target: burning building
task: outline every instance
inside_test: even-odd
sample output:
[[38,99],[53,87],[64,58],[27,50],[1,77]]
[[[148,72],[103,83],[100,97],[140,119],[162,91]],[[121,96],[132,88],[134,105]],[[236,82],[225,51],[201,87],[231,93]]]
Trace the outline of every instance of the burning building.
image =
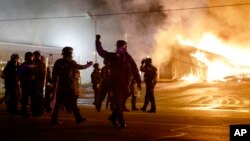
[[[178,39],[178,43],[172,46],[170,51],[171,56],[169,60],[161,64],[159,73],[160,79],[168,79],[187,80],[192,81],[196,80],[209,81],[217,81],[240,80],[247,80],[250,75],[250,65],[244,63],[244,59],[240,61],[236,58],[240,58],[245,54],[241,54],[242,56],[238,56],[241,50],[234,50],[234,52],[229,53],[229,50],[223,50],[225,51],[220,53],[219,48],[223,47],[223,44],[214,44],[217,39],[215,37],[211,38],[211,34],[203,37],[209,39],[202,39],[201,42],[205,41],[211,46],[210,49],[213,48],[217,50],[206,50],[202,47],[204,47],[204,43],[200,43],[198,46],[188,41],[184,40],[180,37]],[[212,41],[210,39],[216,39]]]
[[197,59],[191,56],[190,54],[192,54],[199,50],[192,47],[187,46],[183,46],[178,44],[173,47],[172,46],[171,54],[173,54],[168,62],[163,62],[159,69],[160,69],[159,72],[160,79],[182,79],[185,77],[197,76],[202,80],[204,80],[206,77],[206,72],[207,68],[205,64]]
[[208,58],[210,60],[215,60],[219,59],[224,61],[226,64],[226,59],[223,57],[219,55],[214,53],[201,50],[191,46],[186,46],[179,44],[174,45],[172,48],[171,54],[174,54],[171,57],[169,62],[164,62],[160,68],[160,74],[161,79],[178,79],[187,80],[185,79],[194,80],[203,80],[203,81],[207,80],[207,75],[208,67],[205,62],[204,62],[196,57],[204,58]]

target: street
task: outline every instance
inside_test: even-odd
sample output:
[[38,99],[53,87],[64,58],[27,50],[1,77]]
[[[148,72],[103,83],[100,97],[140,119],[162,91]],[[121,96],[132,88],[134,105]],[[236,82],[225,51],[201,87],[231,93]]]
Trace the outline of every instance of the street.
[[[92,104],[93,98],[90,93],[79,99],[78,103],[82,114],[88,118],[86,122],[76,125],[74,121],[73,115],[64,111],[60,113],[59,118],[64,124],[54,126],[50,125],[50,113],[46,113],[41,117],[31,117],[27,119],[23,119],[19,116],[15,117],[9,117],[5,110],[5,104],[1,104],[0,109],[0,132],[1,140],[5,141],[10,140],[43,141],[58,140],[62,141],[66,140],[75,141],[86,140],[101,141],[143,140],[176,141],[229,141],[229,125],[234,124],[250,124],[249,103],[250,82],[246,81],[238,82],[231,82],[198,83],[176,82],[168,83],[160,82],[156,85],[155,92],[157,111],[156,113],[145,113],[141,111],[132,111],[124,113],[127,125],[126,129],[114,129],[107,119],[111,112],[105,108],[105,101],[101,112],[97,112]],[[142,91],[142,95],[138,98],[137,107],[140,108],[143,103],[143,95],[144,91]],[[127,103],[127,107],[131,108],[130,98]]]

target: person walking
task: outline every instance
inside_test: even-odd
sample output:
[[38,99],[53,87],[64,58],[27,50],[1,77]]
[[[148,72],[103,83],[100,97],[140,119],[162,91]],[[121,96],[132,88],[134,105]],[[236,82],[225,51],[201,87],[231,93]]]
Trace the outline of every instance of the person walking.
[[34,57],[32,52],[26,52],[25,55],[25,62],[23,62],[18,70],[18,74],[20,78],[21,87],[22,93],[21,101],[22,109],[22,117],[25,118],[29,117],[30,115],[27,109],[27,107],[29,103],[29,97],[31,97],[31,107],[33,107],[35,103],[34,98],[33,98],[35,94],[35,81],[36,71],[36,67],[33,60]]
[[20,66],[19,61],[19,55],[15,53],[16,54],[12,54],[11,57],[10,61],[8,61],[6,66],[4,67],[3,71],[3,75],[5,87],[5,95],[7,106],[7,110],[10,116],[19,114],[17,109],[17,105],[20,95],[19,91],[20,87],[20,84],[18,76],[17,71]]
[[150,113],[155,113],[156,111],[156,107],[154,93],[154,88],[156,84],[157,80],[156,79],[157,75],[157,71],[156,67],[152,65],[152,59],[150,58],[145,58],[147,59],[143,59],[141,62],[140,70],[143,72],[144,72],[144,81],[146,85],[146,92],[144,102],[144,104],[142,108],[139,109],[145,113],[148,105],[150,101],[151,104],[151,109],[146,112]]
[[92,73],[91,72],[91,77],[92,87],[94,91],[94,99],[93,106],[94,104],[96,108],[97,106],[97,105],[99,97],[100,90],[102,78],[101,79],[101,74],[99,66],[98,62],[97,64],[96,62],[93,66],[94,69]]
[[78,70],[85,69],[89,67],[93,64],[91,61],[84,65],[77,64],[72,58],[73,58],[72,53],[73,55],[73,48],[67,46],[62,49],[62,55],[63,57],[57,60],[54,65],[53,69],[52,74],[53,85],[55,86],[55,100],[54,105],[52,110],[51,121],[52,124],[62,124],[58,121],[59,111],[62,104],[67,103],[69,107],[72,111],[75,118],[75,122],[78,124],[86,120],[86,117],[82,117],[81,115],[75,99],[75,94],[73,89],[72,91],[72,85],[74,77],[72,75],[72,71]]
[[126,125],[123,113],[124,109],[125,99],[129,94],[129,90],[128,89],[129,85],[129,81],[131,74],[135,77],[137,84],[139,90],[141,87],[141,81],[138,69],[135,62],[131,56],[127,53],[127,43],[123,40],[118,40],[116,43],[116,52],[109,52],[103,49],[103,48],[100,41],[101,36],[100,35],[96,35],[96,49],[99,55],[105,59],[110,62],[111,75],[110,82],[113,96],[114,104],[114,108],[111,115],[110,115],[108,119],[110,120],[114,127],[126,128]]
[[32,95],[32,98],[33,104],[31,108],[33,117],[34,116],[40,116],[42,115],[44,111],[43,98],[45,84],[46,72],[46,66],[45,62],[42,61],[42,57],[40,51],[35,51],[34,53],[33,51],[34,59],[34,63],[36,68],[35,81],[35,92],[33,97]]
[[101,78],[102,80],[101,85],[100,92],[98,100],[97,106],[96,108],[98,112],[100,112],[102,105],[103,101],[105,98],[108,93],[107,103],[109,104],[110,101],[110,106],[112,110],[113,108],[112,109],[113,102],[112,104],[112,99],[110,80],[111,72],[110,67],[110,63],[105,59],[104,58],[103,63],[104,65],[101,70]]

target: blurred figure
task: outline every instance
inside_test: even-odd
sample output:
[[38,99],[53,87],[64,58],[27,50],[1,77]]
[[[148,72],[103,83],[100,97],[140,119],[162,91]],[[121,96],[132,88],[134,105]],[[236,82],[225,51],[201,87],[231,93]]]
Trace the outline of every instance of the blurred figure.
[[116,43],[116,52],[108,52],[105,50],[103,48],[100,41],[101,36],[100,35],[96,35],[96,49],[99,55],[105,59],[109,62],[110,62],[111,75],[110,82],[113,96],[114,104],[114,109],[108,119],[110,120],[114,127],[126,128],[125,120],[123,114],[125,99],[129,94],[129,80],[132,74],[135,77],[137,84],[139,90],[141,87],[141,81],[138,69],[135,62],[131,56],[127,53],[127,44],[126,42],[122,40],[118,40]]
[[[33,60],[33,53],[29,52],[26,52],[25,55],[25,61],[23,62],[18,70],[18,73],[20,78],[22,93],[21,104],[22,102],[22,115],[24,118],[29,117],[29,114],[27,110],[27,106],[29,103],[29,97],[33,97],[35,94],[35,83],[36,71],[36,67]],[[32,107],[35,101],[32,101],[33,98],[31,98],[31,107]]]
[[67,103],[69,107],[72,111],[74,115],[76,123],[80,123],[86,120],[86,118],[81,116],[80,112],[75,99],[75,95],[73,90],[72,89],[73,78],[72,73],[75,70],[85,69],[89,67],[94,63],[90,62],[87,62],[87,64],[83,65],[78,64],[72,59],[73,49],[72,47],[64,47],[62,50],[62,58],[57,60],[54,65],[52,73],[52,77],[53,83],[55,90],[55,98],[51,119],[51,123],[54,124],[60,124],[59,120],[58,122],[58,117],[60,108],[63,103]]
[[102,79],[101,78],[101,74],[99,66],[98,62],[97,64],[96,62],[93,66],[94,69],[92,73],[91,72],[91,77],[92,87],[94,91],[94,100],[93,104],[97,107],[97,104],[99,96],[100,88]]
[[[97,107],[96,109],[100,112],[102,105],[103,101],[105,98],[108,93],[107,103],[109,105],[110,103],[110,108],[112,111],[113,107],[111,106],[113,106],[111,90],[110,81],[111,72],[110,67],[110,63],[106,60],[108,59],[104,59],[103,62],[104,65],[101,70],[101,79],[102,79],[100,92],[99,95]],[[106,107],[107,109],[107,106]]]
[[16,54],[12,54],[11,57],[10,61],[7,62],[7,64],[3,70],[3,75],[5,87],[5,97],[7,106],[7,110],[10,116],[18,114],[17,105],[20,95],[20,84],[18,76],[17,71],[20,66],[19,61],[19,55],[15,53]]
[[47,112],[51,112],[52,108],[51,107],[51,103],[53,96],[53,89],[52,82],[51,71],[52,61],[51,59],[53,55],[51,54],[49,54],[50,58],[50,62],[49,60],[47,65],[46,62],[46,58],[43,56],[41,56],[42,63],[43,62],[44,62],[46,66],[45,80],[44,89],[45,93],[44,91],[43,107],[46,111]]
[[42,60],[42,57],[40,51],[35,51],[34,53],[33,51],[34,59],[34,63],[36,68],[35,81],[35,92],[33,96],[31,97],[31,101],[33,101],[32,108],[31,106],[32,115],[35,116],[39,116],[44,113],[43,108],[43,97],[44,89],[46,74],[46,67],[45,60]]
[[143,59],[141,62],[140,70],[143,72],[144,72],[144,81],[146,85],[146,92],[144,102],[144,104],[142,108],[139,109],[145,112],[150,100],[151,106],[150,110],[146,111],[149,113],[155,113],[156,111],[156,107],[154,93],[154,88],[157,82],[156,78],[157,76],[157,71],[156,67],[152,65],[152,59],[150,58],[145,58],[147,59]]
[[51,72],[49,69],[49,67],[47,67],[46,79],[45,86],[45,90],[44,103],[44,107],[46,111],[47,112],[51,112],[52,108],[51,107],[51,103],[53,95],[53,91],[52,80],[50,73],[51,75],[50,71]]

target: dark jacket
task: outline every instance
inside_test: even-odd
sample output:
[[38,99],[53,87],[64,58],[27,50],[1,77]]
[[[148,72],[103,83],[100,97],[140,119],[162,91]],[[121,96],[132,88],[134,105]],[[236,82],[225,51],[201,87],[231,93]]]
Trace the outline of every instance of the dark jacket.
[[155,67],[151,64],[147,64],[149,65],[142,65],[140,68],[141,71],[144,72],[144,81],[147,82],[152,82],[156,83],[157,71],[156,67]]
[[54,85],[56,89],[56,93],[60,94],[62,97],[69,94],[74,94],[74,90],[72,88],[74,87],[72,87],[74,79],[73,75],[73,71],[83,69],[85,69],[90,66],[88,64],[84,65],[77,64],[76,61],[72,60],[68,60],[64,58],[61,58],[56,61],[53,68],[52,76],[52,80]]
[[95,85],[100,84],[102,80],[101,75],[101,73],[99,69],[94,69],[92,73],[91,74],[91,81],[93,85]]

